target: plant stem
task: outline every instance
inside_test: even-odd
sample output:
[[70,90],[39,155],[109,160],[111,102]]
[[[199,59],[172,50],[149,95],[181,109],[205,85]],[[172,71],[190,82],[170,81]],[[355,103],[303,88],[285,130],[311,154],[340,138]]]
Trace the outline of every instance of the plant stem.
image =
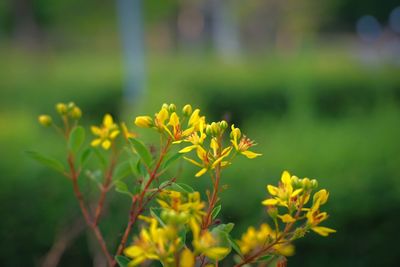
[[[166,154],[172,142],[173,141],[169,138],[166,144],[162,150],[160,154],[159,158],[154,168],[150,173],[150,176],[142,191],[139,195],[135,196],[132,203],[129,220],[120,243],[118,247],[117,251],[115,255],[117,256],[122,254],[124,248],[125,248],[127,240],[134,224],[137,218],[143,211],[145,207],[149,200],[143,201],[149,188],[152,183],[157,176],[157,173]],[[116,262],[114,260],[111,266],[115,266]]]
[[101,194],[96,208],[94,222],[92,224],[97,225],[103,210],[105,199],[111,183],[113,174],[117,161],[117,156],[113,146],[113,151],[111,157],[111,162],[109,167],[106,172],[104,179],[104,181],[101,187]]
[[103,252],[107,259],[108,265],[112,267],[113,260],[107,248],[105,241],[101,232],[97,225],[92,222],[90,215],[86,206],[84,202],[83,196],[79,188],[78,181],[79,174],[76,170],[74,162],[74,158],[71,152],[69,152],[67,160],[70,168],[70,175],[73,185],[73,190],[80,207],[82,213],[86,223],[92,230],[94,232],[95,236],[98,241]]

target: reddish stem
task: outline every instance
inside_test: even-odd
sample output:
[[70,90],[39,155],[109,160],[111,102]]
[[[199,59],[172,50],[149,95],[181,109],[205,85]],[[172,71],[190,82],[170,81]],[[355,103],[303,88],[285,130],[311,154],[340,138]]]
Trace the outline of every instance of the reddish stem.
[[[157,173],[166,154],[171,144],[172,140],[169,138],[165,146],[161,152],[158,160],[154,168],[150,173],[150,176],[144,187],[144,188],[140,194],[134,197],[132,204],[130,213],[130,217],[122,238],[117,250],[116,256],[121,255],[126,245],[128,238],[133,226],[136,221],[137,217],[142,213],[146,205],[155,195],[152,195],[151,198],[144,201],[147,192],[150,186],[157,176]],[[114,260],[111,266],[115,266],[116,262]]]
[[80,207],[82,213],[86,223],[92,230],[94,232],[95,236],[98,241],[103,252],[107,259],[108,264],[112,267],[113,260],[107,248],[105,241],[101,232],[97,225],[92,222],[90,215],[86,206],[84,202],[83,196],[79,188],[78,182],[79,172],[77,172],[74,164],[74,160],[73,155],[69,151],[67,160],[70,168],[70,175],[73,185],[73,190]]

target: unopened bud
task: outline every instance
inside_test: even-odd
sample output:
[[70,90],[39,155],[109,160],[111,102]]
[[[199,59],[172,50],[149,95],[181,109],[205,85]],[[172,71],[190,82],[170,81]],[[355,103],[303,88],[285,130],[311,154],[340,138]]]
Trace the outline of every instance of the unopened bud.
[[310,179],[306,178],[305,178],[303,179],[302,180],[302,184],[304,189],[306,190],[311,188],[311,183]]
[[74,102],[69,102],[68,105],[68,109],[72,110],[75,106],[76,106]]
[[162,105],[162,109],[164,109],[168,110],[169,106],[167,103],[165,103]]
[[206,129],[206,134],[210,136],[212,135],[212,132],[211,125],[207,124]]
[[70,112],[70,114],[71,118],[76,119],[80,119],[82,115],[82,112],[80,108],[76,106],[75,107],[74,106]]
[[52,118],[48,115],[40,115],[38,118],[39,123],[42,125],[47,127],[52,125]]
[[151,117],[149,116],[140,116],[136,117],[134,122],[138,127],[145,128],[149,128],[153,126],[153,121]]
[[274,206],[268,206],[267,211],[267,212],[271,218],[275,220],[277,217],[278,213],[278,209]]
[[183,114],[186,116],[188,116],[192,114],[192,106],[188,104],[184,106],[182,110]]
[[291,179],[292,186],[296,188],[301,186],[300,183],[299,178],[296,176],[292,176]]
[[224,130],[228,128],[228,123],[224,120],[223,119],[220,123],[220,126],[222,130]]
[[58,103],[57,105],[56,103],[56,111],[61,115],[65,115],[67,113],[68,109],[66,104],[62,103]]
[[312,189],[316,189],[318,186],[318,181],[314,179],[311,180],[311,185]]
[[216,122],[212,122],[211,125],[211,131],[213,136],[215,136],[219,135],[220,131],[220,127],[219,126]]
[[174,104],[170,104],[168,108],[169,112],[171,113],[176,111],[176,105]]

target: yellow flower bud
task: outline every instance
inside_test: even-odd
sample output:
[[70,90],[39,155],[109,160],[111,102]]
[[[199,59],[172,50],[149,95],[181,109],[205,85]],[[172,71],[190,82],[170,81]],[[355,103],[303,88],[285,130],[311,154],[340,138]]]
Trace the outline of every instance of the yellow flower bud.
[[170,104],[168,108],[169,112],[171,112],[171,113],[176,111],[176,105],[174,104]]
[[80,119],[82,115],[82,112],[80,108],[76,106],[75,107],[74,106],[70,112],[70,114],[71,118],[76,119]]
[[316,189],[318,187],[318,183],[317,180],[313,179],[312,178],[311,183],[312,189]]
[[75,106],[76,106],[74,102],[69,102],[68,105],[68,109],[72,110]]
[[162,106],[162,109],[167,109],[168,111],[169,105],[166,103],[165,102]]
[[222,130],[224,130],[228,128],[228,123],[224,120],[223,119],[220,123],[220,126]]
[[134,122],[138,127],[145,128],[149,128],[153,126],[153,121],[151,117],[149,116],[140,116],[136,117]]
[[58,103],[57,105],[56,103],[56,110],[60,115],[64,115],[66,114],[68,109],[66,104],[62,103]]
[[182,110],[183,114],[186,116],[188,116],[192,114],[192,106],[188,104],[184,106]]
[[216,122],[212,122],[211,125],[211,129],[212,135],[216,136],[219,135],[220,131],[220,127],[219,126]]
[[311,183],[310,179],[306,178],[305,178],[303,179],[302,180],[302,184],[304,189],[306,190],[311,188]]
[[40,115],[38,118],[39,123],[42,125],[47,127],[52,125],[52,118],[48,115]]
[[210,136],[212,135],[212,132],[211,125],[207,124],[206,129],[206,134]]

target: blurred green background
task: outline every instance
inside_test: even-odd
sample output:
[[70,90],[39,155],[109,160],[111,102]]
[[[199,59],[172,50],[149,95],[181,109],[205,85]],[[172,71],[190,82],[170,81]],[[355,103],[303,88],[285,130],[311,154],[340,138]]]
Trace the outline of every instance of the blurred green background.
[[[284,168],[301,177],[317,178],[322,186],[332,193],[327,209],[331,216],[325,225],[337,229],[337,233],[326,239],[312,233],[296,244],[297,255],[289,259],[289,266],[397,266],[400,260],[397,246],[400,218],[400,141],[400,11],[397,1],[293,0],[284,1],[268,0],[143,1],[8,0],[0,2],[0,174],[0,266],[41,266],[59,231],[80,213],[67,180],[27,159],[23,151],[35,149],[62,158],[63,147],[56,136],[37,125],[37,114],[52,112],[55,102],[74,101],[83,109],[85,123],[100,123],[104,112],[110,112],[121,120],[126,119],[132,128],[134,115],[154,113],[163,102],[199,106],[210,119],[226,119],[236,124],[260,144],[253,150],[263,153],[263,157],[250,161],[240,160],[227,170],[223,182],[229,188],[221,194],[224,203],[223,220],[237,223],[233,234],[238,237],[249,224],[258,224],[266,217],[259,202],[266,197],[265,184],[277,182]],[[104,266],[95,259],[97,248],[89,234],[82,234],[67,247],[59,266]],[[129,204],[123,196],[114,194],[109,213],[102,227],[110,235],[119,235],[123,229]],[[186,165],[182,179],[202,188],[208,184],[207,178],[195,179],[191,167]]]

